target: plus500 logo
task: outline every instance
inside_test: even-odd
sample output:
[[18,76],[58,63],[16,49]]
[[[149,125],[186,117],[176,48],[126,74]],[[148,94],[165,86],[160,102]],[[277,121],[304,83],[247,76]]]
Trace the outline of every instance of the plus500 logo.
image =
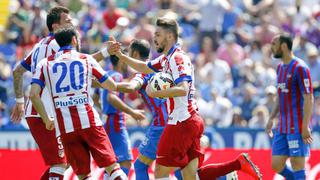
[[84,104],[88,103],[88,98],[85,96],[78,96],[74,97],[68,97],[60,98],[56,100],[55,99],[55,104],[56,108],[67,107],[71,106],[75,106]]

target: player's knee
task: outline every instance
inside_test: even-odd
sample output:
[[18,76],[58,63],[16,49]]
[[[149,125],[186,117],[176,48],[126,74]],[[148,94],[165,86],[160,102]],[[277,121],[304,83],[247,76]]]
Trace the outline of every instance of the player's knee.
[[285,163],[283,166],[283,164],[276,161],[272,161],[272,167],[273,171],[274,171],[278,173],[282,171],[285,166]]
[[305,161],[304,158],[300,157],[298,158],[291,158],[290,160],[293,171],[298,171],[304,169],[305,165]]
[[158,178],[169,177],[170,171],[171,169],[165,166],[164,166],[157,164],[156,163],[155,170],[155,177]]

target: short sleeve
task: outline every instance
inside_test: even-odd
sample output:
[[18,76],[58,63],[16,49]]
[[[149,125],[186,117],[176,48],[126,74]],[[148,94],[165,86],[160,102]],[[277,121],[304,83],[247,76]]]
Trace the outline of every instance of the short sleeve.
[[172,76],[175,83],[176,84],[178,84],[183,81],[191,82],[192,80],[192,65],[189,57],[181,53],[177,53],[173,55],[170,60],[170,67],[172,72]]
[[147,61],[147,66],[155,72],[159,72],[162,71],[162,58],[164,58],[164,56],[161,56],[157,58],[148,62]]
[[47,62],[47,59],[42,60],[36,67],[36,70],[34,71],[31,83],[32,84],[34,83],[40,85],[41,88],[44,88],[45,86],[44,70],[46,62]]
[[148,84],[147,83],[147,81],[145,77],[146,77],[146,75],[141,73],[136,73],[138,74],[134,74],[136,75],[131,79],[137,81],[142,85]]
[[299,68],[298,66],[296,77],[297,75],[299,89],[301,90],[299,91],[303,93],[301,94],[312,94],[313,92],[312,82],[311,80],[310,71],[307,67],[301,66]]
[[92,71],[92,76],[96,78],[99,82],[99,83],[103,83],[104,81],[108,79],[109,75],[108,77],[106,70],[105,72],[100,65],[94,58],[89,55],[88,56],[88,60],[90,67],[91,65]]
[[23,59],[20,63],[20,65],[26,69],[27,70],[31,72],[31,65],[32,61],[31,63],[32,57],[32,55],[35,49],[32,49],[30,53],[26,56],[27,57]]

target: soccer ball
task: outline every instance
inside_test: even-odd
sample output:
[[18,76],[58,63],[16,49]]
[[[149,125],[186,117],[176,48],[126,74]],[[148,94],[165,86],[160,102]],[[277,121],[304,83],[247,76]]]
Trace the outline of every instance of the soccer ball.
[[151,87],[152,90],[155,91],[164,90],[170,88],[174,85],[174,82],[172,76],[170,74],[162,72],[158,72],[160,73],[155,73],[149,81],[149,83]]

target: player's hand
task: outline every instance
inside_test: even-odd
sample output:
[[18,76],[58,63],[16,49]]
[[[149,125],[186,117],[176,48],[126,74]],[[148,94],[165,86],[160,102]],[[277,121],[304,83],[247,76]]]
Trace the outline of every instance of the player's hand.
[[54,128],[54,119],[53,118],[49,118],[49,119],[50,120],[46,121],[45,122],[46,129],[51,130],[55,129]]
[[272,132],[273,124],[273,119],[269,119],[267,124],[266,127],[265,132],[266,130],[266,132],[269,136],[271,139],[273,136],[273,130]]
[[24,107],[24,103],[16,103],[16,104],[13,108],[11,116],[11,121],[14,123],[20,123],[22,118],[24,115],[25,110]]
[[311,132],[311,129],[307,126],[308,127],[303,127],[302,130],[302,137],[305,144],[310,144],[314,141],[313,140]]
[[144,120],[146,118],[144,114],[146,112],[143,110],[136,109],[134,110],[133,111],[131,115],[135,120],[140,121]]
[[114,55],[119,52],[121,47],[121,43],[116,41],[113,37],[114,36],[110,36],[108,43],[107,41],[107,46],[108,52],[110,55]]

